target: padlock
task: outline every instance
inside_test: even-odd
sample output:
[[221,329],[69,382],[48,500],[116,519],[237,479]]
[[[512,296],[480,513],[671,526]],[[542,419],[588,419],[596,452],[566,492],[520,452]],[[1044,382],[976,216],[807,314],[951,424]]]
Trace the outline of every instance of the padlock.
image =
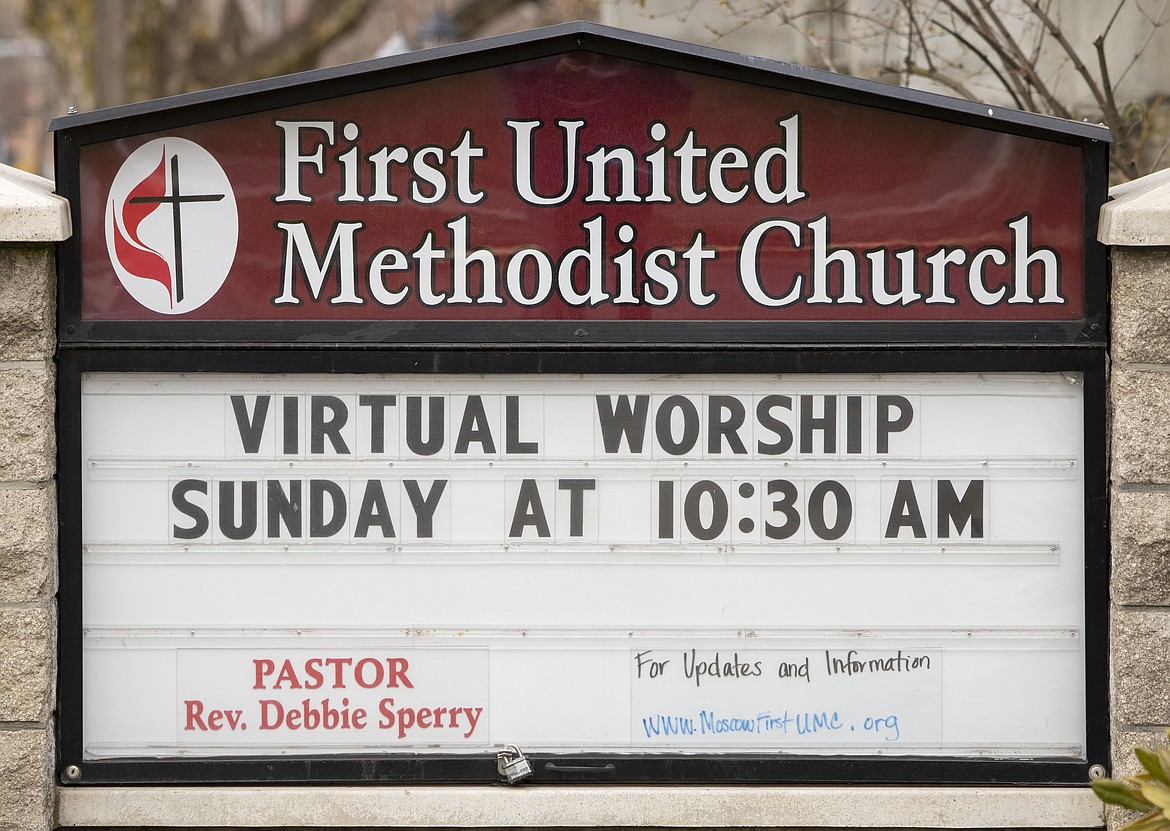
[[528,760],[516,745],[504,745],[504,750],[499,751],[497,755],[497,767],[500,774],[505,777],[508,784],[513,784],[523,780],[532,774],[532,769]]

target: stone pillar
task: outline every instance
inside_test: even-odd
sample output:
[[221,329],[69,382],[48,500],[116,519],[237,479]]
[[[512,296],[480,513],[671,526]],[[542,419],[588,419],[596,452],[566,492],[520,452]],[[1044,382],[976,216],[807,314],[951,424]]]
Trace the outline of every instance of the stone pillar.
[[[1133,753],[1134,746],[1166,747],[1165,727],[1170,726],[1170,170],[1112,189],[1113,200],[1102,211],[1099,240],[1111,246],[1112,269],[1111,376],[1110,380],[1111,446],[1110,516],[1112,544],[1111,617],[1113,776],[1134,774],[1139,768]],[[1110,811],[1112,828],[1135,815]]]
[[53,824],[57,561],[55,423],[55,243],[70,236],[68,203],[52,194],[52,183],[0,165],[0,831],[50,829]]

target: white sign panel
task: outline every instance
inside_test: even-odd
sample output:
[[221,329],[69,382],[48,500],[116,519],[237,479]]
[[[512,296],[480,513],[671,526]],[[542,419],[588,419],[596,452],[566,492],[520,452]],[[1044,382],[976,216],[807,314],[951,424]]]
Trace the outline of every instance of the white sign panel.
[[1083,390],[1076,374],[630,376],[158,374],[88,374],[83,381],[84,742],[88,758],[306,753],[485,752],[506,743],[547,751],[832,753],[1081,758],[1084,753]]

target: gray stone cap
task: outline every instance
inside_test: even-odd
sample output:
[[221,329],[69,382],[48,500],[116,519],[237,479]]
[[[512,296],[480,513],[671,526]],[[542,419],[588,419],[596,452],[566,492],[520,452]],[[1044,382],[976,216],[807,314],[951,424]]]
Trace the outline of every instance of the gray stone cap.
[[54,186],[50,180],[4,165],[0,165],[0,242],[53,242],[67,240],[72,234],[70,211],[67,200],[53,192]]
[[1111,200],[1102,207],[1097,237],[1100,242],[1115,246],[1170,246],[1170,168],[1114,187],[1110,189]]

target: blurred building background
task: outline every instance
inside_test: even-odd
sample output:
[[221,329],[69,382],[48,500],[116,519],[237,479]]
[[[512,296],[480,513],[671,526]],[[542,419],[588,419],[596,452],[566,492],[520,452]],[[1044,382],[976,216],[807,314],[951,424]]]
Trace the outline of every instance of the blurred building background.
[[49,119],[73,107],[82,111],[575,20],[589,20],[624,28],[1047,114],[1103,122],[1114,132],[1113,177],[1119,182],[1169,165],[1170,112],[1165,99],[1170,90],[1170,0],[681,0],[0,0],[0,162],[52,177],[51,138],[44,132]]
[[0,162],[52,178],[52,142],[45,130],[49,120],[72,107],[84,111],[322,67],[580,19],[598,21],[597,0],[0,0]]

